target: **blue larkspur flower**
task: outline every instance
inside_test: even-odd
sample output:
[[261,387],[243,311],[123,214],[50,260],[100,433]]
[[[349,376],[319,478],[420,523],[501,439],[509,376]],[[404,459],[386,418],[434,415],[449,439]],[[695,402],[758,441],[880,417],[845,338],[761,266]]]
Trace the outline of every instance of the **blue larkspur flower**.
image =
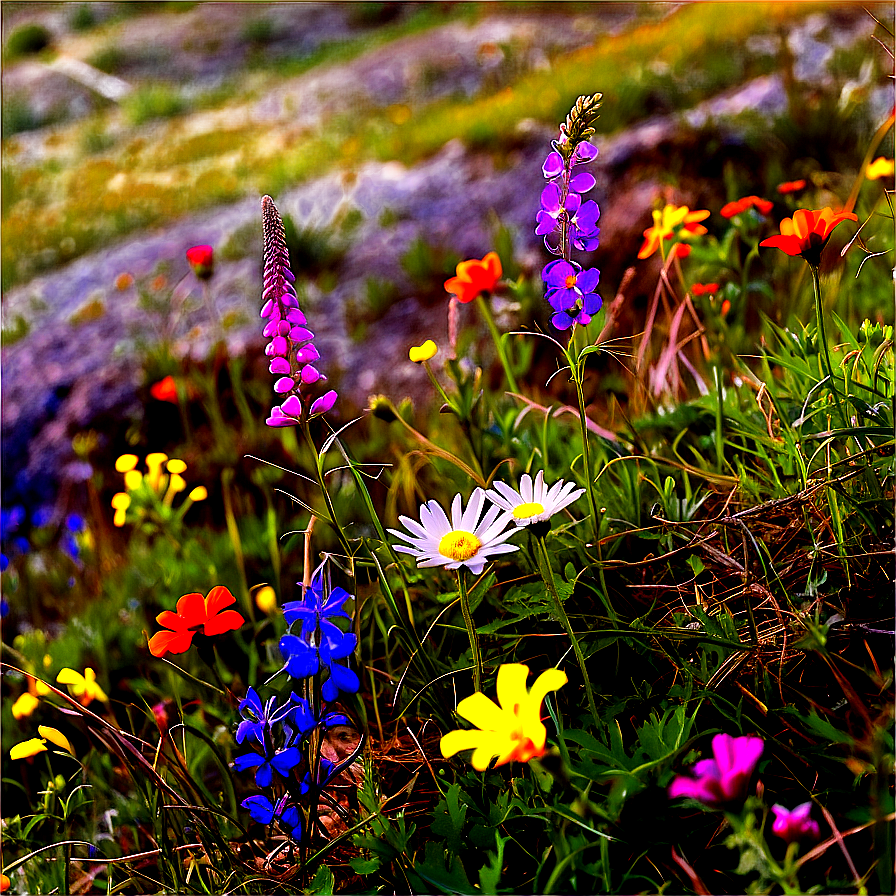
[[301,750],[296,747],[288,747],[277,751],[269,758],[262,754],[253,752],[234,757],[233,764],[235,769],[241,772],[251,768],[256,768],[255,779],[257,786],[265,788],[271,785],[275,771],[285,778],[302,760]]

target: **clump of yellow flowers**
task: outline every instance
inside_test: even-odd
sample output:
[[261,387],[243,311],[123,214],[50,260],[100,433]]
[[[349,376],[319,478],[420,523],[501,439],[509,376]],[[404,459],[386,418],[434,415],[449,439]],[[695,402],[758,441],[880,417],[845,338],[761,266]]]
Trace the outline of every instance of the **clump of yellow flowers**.
[[187,484],[182,474],[186,471],[187,465],[183,460],[172,458],[161,452],[154,452],[147,455],[144,461],[146,472],[137,469],[139,458],[134,454],[123,454],[116,460],[115,470],[124,475],[124,491],[116,493],[110,502],[114,512],[113,524],[118,527],[124,526],[130,515],[134,522],[150,516],[160,517],[164,521],[173,518],[181,519],[189,506],[208,497],[207,489],[202,485],[194,487],[177,509],[173,509],[175,496],[187,490]]

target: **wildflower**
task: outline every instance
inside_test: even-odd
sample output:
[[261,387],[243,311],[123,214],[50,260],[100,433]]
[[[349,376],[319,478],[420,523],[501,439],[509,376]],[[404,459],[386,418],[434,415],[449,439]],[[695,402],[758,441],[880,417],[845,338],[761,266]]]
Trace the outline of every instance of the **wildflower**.
[[479,691],[461,701],[457,707],[457,714],[476,725],[479,729],[451,731],[441,738],[440,746],[443,757],[448,758],[465,749],[474,749],[470,762],[477,771],[484,771],[495,756],[497,766],[513,761],[527,762],[545,754],[547,730],[541,720],[542,704],[547,693],[558,689],[568,682],[566,674],[557,669],[548,669],[537,677],[530,691],[526,689],[529,668],[522,664],[502,664],[498,671],[496,686],[498,705]]
[[134,454],[125,454],[118,457],[115,463],[115,470],[120,473],[126,473],[132,470],[134,470],[138,462],[138,457]]
[[519,493],[503,482],[495,482],[492,489],[486,490],[486,496],[500,508],[510,513],[518,528],[549,521],[552,516],[575,501],[585,493],[585,489],[575,487],[574,483],[560,480],[548,488],[544,484],[544,471],[539,471],[536,476],[534,482],[528,472],[521,477]]
[[39,699],[28,691],[24,691],[14,703],[11,710],[14,719],[18,720],[28,717],[32,714],[39,704]]
[[241,804],[244,808],[248,809],[253,820],[264,825],[270,824],[276,819],[280,824],[288,829],[293,839],[300,840],[302,832],[301,818],[298,810],[294,805],[287,806],[288,794],[279,800],[276,806],[265,796],[260,794],[246,798]]
[[314,333],[305,327],[307,320],[299,307],[289,260],[282,220],[272,198],[265,196],[262,200],[264,259],[263,306],[259,315],[267,320],[262,334],[270,340],[264,352],[270,359],[269,372],[278,377],[273,390],[283,401],[272,408],[266,424],[273,427],[294,426],[312,417],[322,415],[332,409],[338,396],[332,389],[312,402],[302,389],[327,382],[327,378],[314,364],[321,356],[313,344]]
[[[644,231],[644,242],[638,254],[638,259],[646,259],[659,249],[663,240],[675,237],[679,239],[687,239],[707,233],[707,229],[699,223],[709,217],[710,212],[706,210],[691,211],[687,206],[678,207],[668,204],[661,210],[654,210],[652,214],[654,222],[653,226]],[[673,249],[680,258],[690,253],[690,247],[679,244]]]
[[337,660],[344,659],[352,654],[357,644],[357,637],[352,633],[345,633],[333,626],[321,634],[321,641],[316,644],[310,643],[310,639],[289,633],[282,636],[279,643],[279,648],[285,660],[285,668],[288,674],[295,678],[305,678],[315,674],[324,666],[329,670],[329,676],[322,686],[322,695],[325,700],[335,700],[339,690],[354,694],[360,688],[360,682],[355,673],[346,667],[338,665]]
[[857,215],[849,212],[834,212],[830,207],[819,210],[796,209],[792,218],[784,218],[780,225],[780,234],[763,240],[759,246],[779,248],[789,256],[802,256],[812,267],[818,267],[821,253],[835,228],[845,220],[857,221]]
[[777,836],[789,843],[802,839],[813,840],[819,840],[821,836],[818,823],[810,817],[812,806],[811,801],[801,804],[791,811],[780,805],[775,805],[771,808],[775,816],[771,831]]
[[711,283],[706,284],[698,283],[694,283],[691,288],[691,294],[696,297],[703,295],[714,295],[719,289],[719,283]]
[[11,880],[6,874],[0,873],[0,893],[3,893],[9,890],[11,886]]
[[519,550],[517,546],[504,544],[514,530],[504,531],[509,515],[500,515],[500,508],[493,505],[479,521],[486,495],[481,488],[475,488],[466,509],[462,511],[462,498],[457,494],[452,502],[450,522],[441,506],[433,499],[420,507],[420,523],[406,516],[399,516],[400,522],[410,531],[411,535],[392,529],[390,533],[409,543],[395,545],[395,551],[410,554],[416,558],[418,567],[443,566],[448,569],[458,569],[465,565],[477,576],[492,556]]
[[191,490],[188,495],[188,499],[193,502],[198,502],[207,499],[208,495],[206,487],[200,485]]
[[276,592],[271,586],[266,585],[259,589],[255,596],[255,602],[259,609],[264,613],[269,614],[277,608]]
[[156,621],[170,630],[157,633],[149,640],[150,653],[159,658],[166,653],[183,653],[191,646],[193,637],[201,627],[205,636],[214,636],[240,627],[246,620],[235,610],[224,610],[237,600],[225,586],[215,586],[204,599],[201,593],[191,593],[181,597],[176,606],[176,612],[165,610],[156,617]]
[[68,739],[58,730],[49,726],[38,726],[39,737],[30,739],[13,746],[10,751],[10,759],[29,758],[47,750],[46,742],[48,741],[74,755],[74,751]]
[[151,396],[157,400],[177,404],[178,400],[178,394],[174,378],[170,374],[161,380],[153,384],[150,389]]
[[590,322],[591,316],[599,311],[602,305],[602,299],[595,292],[599,279],[599,272],[595,267],[583,271],[579,266],[558,258],[546,265],[542,272],[542,278],[548,287],[545,297],[555,311],[551,323],[557,329],[568,329],[574,323],[585,325]]
[[787,194],[802,191],[806,186],[806,181],[803,179],[796,180],[782,183],[777,186],[777,192],[781,194]]
[[308,637],[316,632],[336,634],[343,634],[331,620],[336,617],[350,618],[343,606],[352,596],[344,589],[338,586],[331,589],[328,595],[324,594],[323,572],[319,570],[313,577],[311,583],[305,591],[302,600],[289,602],[283,605],[285,620],[289,625],[301,619],[303,633]]
[[296,732],[301,737],[313,729],[316,723],[306,700],[292,692],[289,699],[281,706],[277,708],[276,697],[270,697],[265,705],[253,687],[248,687],[247,696],[240,703],[238,708],[243,720],[239,724],[236,734],[237,743],[241,743],[247,738],[254,740],[264,748],[266,741],[266,731],[286,720],[289,724],[290,730],[286,739],[290,741]]
[[436,343],[432,340],[426,340],[422,345],[411,347],[409,351],[409,359],[415,363],[421,363],[434,357],[438,350]]
[[868,179],[871,180],[893,177],[894,171],[894,160],[883,157],[879,157],[867,165],[865,174]]
[[485,255],[481,260],[471,259],[458,263],[456,270],[456,276],[444,282],[444,287],[448,293],[454,294],[461,303],[468,303],[484,292],[491,292],[501,277],[503,272],[500,259],[496,252],[492,251]]
[[117,527],[123,527],[126,521],[126,512],[131,503],[131,499],[128,494],[121,492],[114,495],[111,500],[111,505],[115,511],[113,519],[113,524]]
[[720,214],[724,217],[729,219],[746,211],[751,208],[755,207],[762,215],[768,215],[773,207],[773,203],[754,195],[751,195],[728,203],[721,208]]
[[92,668],[86,667],[83,675],[70,668],[63,668],[57,676],[57,682],[68,685],[70,693],[77,698],[83,706],[88,706],[94,699],[107,704],[108,698],[96,681],[96,674]]
[[271,785],[275,771],[284,778],[288,777],[290,771],[302,761],[302,754],[299,748],[292,746],[275,751],[270,758],[256,752],[252,752],[235,757],[233,763],[235,769],[241,772],[251,768],[256,768],[255,781],[259,787],[267,787]]
[[213,247],[208,245],[198,245],[187,250],[186,255],[187,260],[197,278],[201,280],[207,280],[211,278],[214,272],[214,262]]
[[134,277],[128,272],[123,272],[116,277],[114,283],[117,290],[121,291],[125,291],[133,285],[134,281]]
[[674,779],[668,790],[670,798],[689,797],[697,800],[712,808],[724,808],[742,801],[746,794],[746,789],[754,769],[763,752],[764,745],[761,738],[749,736],[735,737],[721,733],[713,737],[712,746],[714,758],[698,761],[693,770],[696,777],[679,776]]

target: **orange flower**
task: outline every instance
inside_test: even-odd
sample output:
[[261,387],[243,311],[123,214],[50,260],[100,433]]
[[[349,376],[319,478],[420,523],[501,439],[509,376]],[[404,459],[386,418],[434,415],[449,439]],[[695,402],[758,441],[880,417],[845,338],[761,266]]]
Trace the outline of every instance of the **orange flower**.
[[782,219],[780,226],[780,234],[763,240],[759,245],[778,248],[791,256],[801,256],[811,265],[815,267],[819,266],[821,253],[836,226],[846,220],[857,221],[857,215],[849,212],[834,212],[830,207],[819,210],[796,209],[792,218]]
[[193,637],[201,626],[204,635],[211,636],[239,628],[245,621],[237,611],[223,609],[237,600],[225,586],[215,586],[204,599],[201,593],[190,593],[180,598],[176,607],[177,613],[165,610],[156,617],[157,622],[171,630],[157,633],[149,641],[150,652],[157,658],[167,653],[183,653],[191,646]]
[[173,377],[169,375],[151,386],[150,391],[151,396],[158,400],[177,404],[178,400],[178,395],[176,385]]
[[805,188],[807,182],[803,179],[782,183],[777,186],[777,192],[781,194],[787,194],[800,191]]
[[742,213],[752,207],[756,207],[761,214],[766,215],[773,209],[773,202],[761,198],[755,195],[751,195],[729,203],[723,206],[719,213],[726,218],[730,218]]
[[482,260],[470,259],[457,264],[456,276],[446,281],[444,285],[446,291],[455,295],[461,303],[469,303],[483,292],[491,292],[503,273],[500,259],[496,252],[491,251]]
[[[707,233],[707,229],[699,223],[709,217],[710,212],[706,210],[691,211],[687,206],[678,207],[668,204],[661,210],[653,210],[654,225],[643,232],[645,239],[638,254],[638,259],[644,259],[654,254],[664,240],[674,236],[678,239],[687,239]],[[690,246],[679,244],[672,250],[677,257],[686,257],[690,252]]]

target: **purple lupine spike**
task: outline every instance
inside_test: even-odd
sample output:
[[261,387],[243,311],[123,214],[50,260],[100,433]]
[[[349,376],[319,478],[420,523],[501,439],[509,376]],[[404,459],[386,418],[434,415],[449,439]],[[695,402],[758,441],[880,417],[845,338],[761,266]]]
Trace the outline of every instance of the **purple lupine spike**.
[[306,327],[307,321],[299,306],[294,284],[295,278],[289,267],[289,258],[282,219],[271,197],[265,195],[262,200],[262,217],[264,244],[263,305],[259,315],[266,320],[263,333],[268,342],[264,352],[271,360],[268,370],[277,378],[274,388],[275,394],[284,400],[273,408],[265,423],[273,427],[294,426],[330,410],[339,396],[332,390],[315,399],[301,392],[303,387],[326,382],[326,377],[318,368],[309,366],[321,356],[313,344],[314,333]]
[[[597,148],[583,137],[594,132],[587,127],[599,103],[594,103],[600,97],[596,95],[583,104],[578,102],[566,123],[561,124],[559,138],[552,142],[552,148],[541,168],[548,182],[541,194],[541,207],[536,216],[536,234],[543,237],[546,249],[559,258],[545,267],[543,273],[546,289],[546,297],[554,311],[551,322],[556,329],[568,329],[575,324],[586,325],[603,304],[595,291],[599,276],[597,268],[586,269],[572,260],[572,250],[591,251],[599,245],[599,207],[594,200],[582,201],[582,195],[596,186],[594,175],[579,168],[592,161],[598,154]],[[586,113],[587,121],[576,123],[574,119]]]

